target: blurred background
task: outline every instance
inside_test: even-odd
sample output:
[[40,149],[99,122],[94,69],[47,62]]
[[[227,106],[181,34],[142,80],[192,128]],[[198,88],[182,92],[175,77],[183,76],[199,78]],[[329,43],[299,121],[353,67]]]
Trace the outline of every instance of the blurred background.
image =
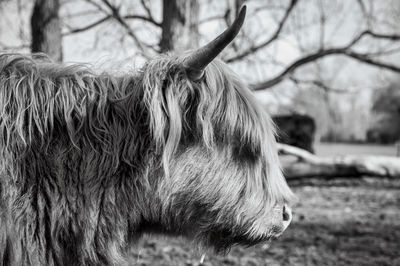
[[[281,156],[288,182],[300,199],[294,209],[294,221],[286,233],[277,241],[252,248],[235,247],[228,256],[206,255],[203,265],[400,265],[400,36],[400,0],[219,0],[0,0],[0,52],[45,52],[54,60],[68,64],[77,62],[92,64],[98,71],[129,72],[141,67],[146,60],[166,52],[176,53],[202,45],[213,39],[231,23],[242,5],[246,3],[248,10],[245,25],[237,38],[220,56],[255,92],[256,96],[278,125]],[[142,239],[138,246],[132,249],[132,265],[199,265],[200,254],[183,239],[151,238]]]

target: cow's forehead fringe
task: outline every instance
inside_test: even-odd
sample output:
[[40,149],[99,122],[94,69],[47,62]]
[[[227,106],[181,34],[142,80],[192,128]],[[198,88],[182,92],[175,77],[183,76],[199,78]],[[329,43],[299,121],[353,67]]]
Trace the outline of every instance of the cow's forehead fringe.
[[[266,186],[268,198],[272,204],[277,201],[293,201],[293,195],[283,178],[277,153],[274,126],[270,118],[248,88],[228,66],[218,59],[214,60],[206,69],[202,80],[194,82],[186,78],[184,71],[181,67],[181,57],[162,57],[157,60],[149,61],[142,70],[144,75],[142,82],[145,88],[145,100],[150,110],[152,131],[156,140],[163,149],[164,153],[164,166],[168,166],[168,162],[178,147],[185,123],[187,109],[182,107],[182,103],[189,98],[188,94],[196,94],[196,108],[195,117],[189,117],[189,120],[194,120],[203,139],[202,145],[211,149],[216,146],[216,142],[222,140],[226,144],[245,145],[250,146],[251,150],[259,152],[258,157],[263,162],[252,165],[261,169],[251,169],[252,174],[261,173],[257,178],[261,179],[258,184],[267,182]],[[217,134],[221,139],[215,140]],[[164,170],[168,173],[168,167]]]

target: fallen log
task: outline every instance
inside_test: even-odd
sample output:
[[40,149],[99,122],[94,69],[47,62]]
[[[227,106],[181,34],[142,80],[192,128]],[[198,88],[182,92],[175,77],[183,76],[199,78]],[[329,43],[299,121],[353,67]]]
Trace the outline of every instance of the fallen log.
[[355,177],[370,176],[377,177],[400,178],[400,158],[398,157],[366,155],[348,155],[328,157],[319,157],[305,150],[292,146],[284,144],[278,144],[279,155],[296,157],[296,160],[285,160],[285,157],[281,160],[284,173],[287,179],[294,179],[312,177],[332,178],[335,177]]

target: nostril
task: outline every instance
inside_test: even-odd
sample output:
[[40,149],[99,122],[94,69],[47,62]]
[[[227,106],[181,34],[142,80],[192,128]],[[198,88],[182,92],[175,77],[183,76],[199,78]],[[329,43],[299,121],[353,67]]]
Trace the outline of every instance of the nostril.
[[288,211],[286,207],[286,205],[284,205],[283,208],[283,221],[289,221],[291,219],[290,210]]

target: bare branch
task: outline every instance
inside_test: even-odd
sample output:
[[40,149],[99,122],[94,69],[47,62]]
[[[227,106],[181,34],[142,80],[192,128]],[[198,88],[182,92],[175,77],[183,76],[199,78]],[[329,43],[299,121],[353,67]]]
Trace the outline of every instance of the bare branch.
[[394,41],[400,40],[400,35],[396,34],[387,34],[377,33],[370,30],[366,30],[362,32],[347,45],[347,49],[351,47],[360,41],[363,37],[368,36],[370,36],[377,39],[383,39],[387,40]]
[[149,22],[154,25],[158,27],[161,27],[161,23],[160,23],[156,21],[151,17],[147,17],[139,15],[126,15],[122,17],[125,19],[137,19],[142,20],[146,22]]
[[92,23],[81,28],[77,28],[73,29],[68,32],[64,33],[63,36],[65,36],[81,32],[88,30],[99,25],[113,17],[110,15],[108,15],[99,20]]
[[[63,34],[64,36],[73,34],[85,31],[97,26],[108,20],[113,17],[112,15],[108,15],[92,23],[81,28],[77,28],[70,30],[70,31]],[[137,19],[152,23],[152,24],[156,26],[161,27],[161,24],[155,21],[150,18],[139,15],[127,15],[123,16],[123,19]]]
[[208,22],[215,20],[217,20],[224,19],[225,17],[225,15],[214,15],[216,16],[212,16],[204,19],[199,22],[199,24],[205,23]]
[[151,10],[148,5],[148,1],[144,0],[141,0],[141,3],[146,12],[148,16],[147,17],[141,16],[136,16],[136,18],[142,17],[141,18],[144,20],[152,23],[157,26],[161,27],[161,23],[155,21],[155,20],[151,11]]
[[283,71],[275,77],[269,80],[255,84],[251,85],[252,90],[261,90],[269,88],[281,82],[287,75],[291,73],[299,67],[309,63],[317,60],[323,57],[334,54],[343,54],[346,50],[346,48],[339,48],[335,49],[328,49],[319,51],[313,54],[308,55],[301,58],[297,60],[290,65]]
[[375,38],[382,39],[384,39],[394,41],[400,40],[400,35],[398,34],[383,34],[374,32],[370,30],[366,30],[365,33],[365,35],[369,35]]
[[368,55],[370,54],[362,54],[351,51],[346,51],[345,55],[346,55],[359,61],[364,63],[382,68],[390,70],[396,72],[400,73],[400,66],[393,65],[388,63],[382,62],[373,59]]
[[83,10],[85,11],[74,12],[76,13],[68,14],[67,14],[62,17],[69,19],[78,17],[82,17],[82,16],[84,17],[90,15],[98,14],[98,10]]
[[[282,5],[262,5],[264,6],[257,7],[252,11],[254,11],[253,14],[249,14],[248,17],[251,17],[257,13],[264,10],[279,9],[287,9]],[[226,19],[226,18],[229,14],[229,9],[222,15],[217,15],[211,16],[207,18],[202,19],[199,23],[199,24],[206,23],[211,21],[218,20]]]
[[296,5],[298,1],[299,0],[292,0],[287,8],[283,17],[279,23],[278,27],[272,36],[267,40],[257,45],[252,46],[238,54],[232,57],[225,60],[228,64],[232,62],[237,61],[267,46],[277,39],[279,36],[290,14]]
[[260,6],[255,8],[254,11],[257,12],[262,11],[266,9],[268,10],[275,9],[285,9],[285,6],[283,5],[274,5],[268,4],[266,5]]
[[319,0],[318,3],[320,11],[320,21],[319,28],[320,32],[319,39],[319,49],[323,49],[324,47],[325,35],[325,31],[326,17],[324,7],[321,0]]
[[124,19],[120,14],[119,12],[119,8],[118,8],[114,6],[107,0],[102,0],[103,3],[111,10],[112,14],[112,18],[118,22],[125,29],[127,33],[134,41],[138,47],[142,54],[144,56],[148,58],[149,56],[147,53],[145,48],[143,42],[141,42],[133,31]]
[[363,15],[366,21],[367,27],[370,28],[371,28],[372,22],[371,14],[368,13],[367,8],[362,0],[357,0],[358,4]]
[[391,64],[378,61],[371,58],[371,55],[358,53],[354,51],[350,50],[353,46],[359,42],[363,37],[368,35],[374,38],[378,39],[382,39],[395,41],[400,40],[400,35],[394,34],[386,34],[376,33],[369,30],[365,30],[357,36],[347,45],[343,47],[320,50],[312,54],[303,57],[297,60],[291,64],[279,74],[273,78],[269,80],[255,84],[251,85],[253,90],[260,90],[267,89],[277,84],[287,77],[286,76],[294,71],[299,67],[309,63],[320,59],[326,56],[331,55],[338,54],[347,56],[357,60],[364,63],[379,67],[400,73],[400,66],[393,65]]
[[327,85],[327,84],[320,80],[305,80],[299,79],[291,75],[289,78],[292,81],[296,84],[303,84],[312,85],[322,89],[325,92],[343,93],[347,93],[348,91],[349,90],[333,88]]
[[106,14],[107,12],[102,6],[93,0],[85,0],[94,6],[100,11]]

